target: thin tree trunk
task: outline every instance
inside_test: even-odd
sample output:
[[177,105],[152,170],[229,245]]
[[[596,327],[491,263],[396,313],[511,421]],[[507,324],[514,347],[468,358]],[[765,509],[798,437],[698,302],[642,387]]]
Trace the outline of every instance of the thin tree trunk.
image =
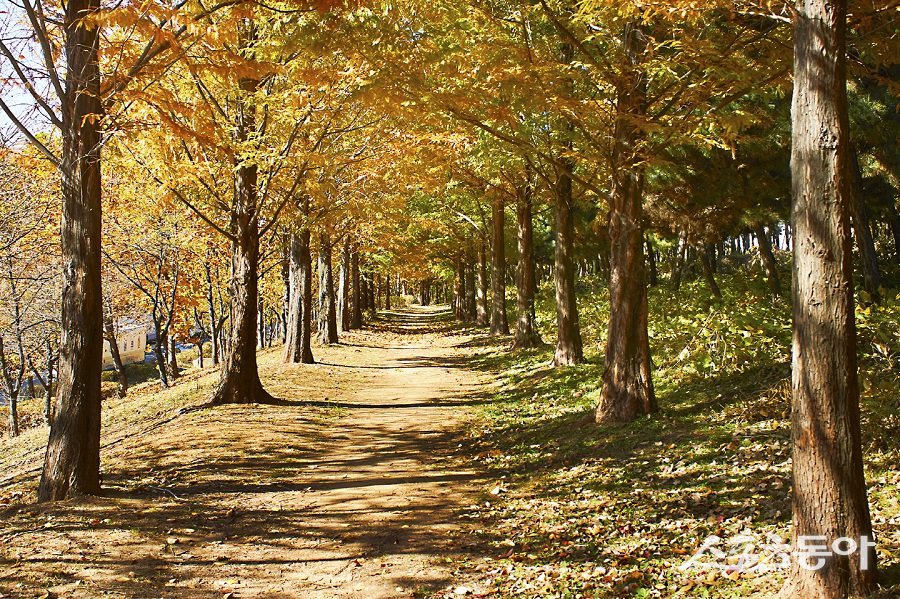
[[318,258],[319,284],[319,304],[318,337],[320,343],[327,344],[334,344],[339,343],[337,327],[335,292],[333,281],[332,258],[332,249],[329,234],[322,232],[319,239],[320,246]]
[[99,31],[96,22],[88,19],[99,11],[99,0],[71,0],[65,4],[64,25],[66,75],[65,88],[67,101],[62,104],[62,153],[60,169],[62,176],[62,206],[61,245],[64,279],[61,309],[61,326],[62,330],[56,414],[50,432],[38,494],[39,502],[55,501],[82,494],[97,494],[100,490],[100,386],[103,353],[101,267],[101,210],[100,125],[102,112],[98,55]]
[[768,283],[772,293],[773,297],[779,297],[782,291],[780,278],[778,271],[777,262],[769,242],[769,238],[761,224],[754,228],[754,234],[758,241],[761,259],[765,269]]
[[360,308],[363,314],[366,312],[371,310],[370,305],[371,296],[369,286],[370,288],[368,274],[361,270],[360,277],[360,289],[361,291]]
[[482,238],[477,241],[477,275],[476,324],[479,326],[488,326],[490,323],[490,315],[488,309],[488,282],[487,261],[486,256],[487,252],[485,240]]
[[466,321],[471,322],[476,322],[477,303],[476,298],[477,293],[476,276],[476,268],[474,262],[471,258],[471,252],[469,258],[465,264],[466,290],[466,299],[465,303]]
[[647,239],[646,243],[647,261],[649,265],[649,286],[655,286],[658,284],[658,271],[656,253],[649,239]]
[[863,273],[863,286],[873,302],[880,302],[880,289],[882,282],[877,253],[871,227],[868,210],[863,199],[862,176],[858,158],[858,153],[855,147],[851,147],[849,153],[849,186],[848,190],[853,230],[861,260]]
[[[852,251],[848,173],[849,122],[846,89],[846,0],[799,0],[794,18],[794,73],[792,160],[794,261],[793,270],[793,323],[792,417],[793,547],[799,550],[801,539],[820,536],[828,547],[841,538],[873,540],[862,459],[856,333],[852,276]],[[866,547],[847,556],[829,552],[818,571],[801,568],[799,559],[794,560],[781,596],[802,599],[842,599],[874,593],[876,577],[874,548]]]
[[18,399],[16,395],[12,394],[7,398],[8,408],[8,433],[10,437],[17,437],[19,434]]
[[893,203],[889,203],[888,209],[889,211],[889,227],[893,240],[895,257],[897,261],[900,261],[900,214]]
[[352,284],[351,307],[352,305],[350,328],[359,330],[362,326],[362,303],[363,291],[361,287],[361,278],[359,266],[359,255],[357,251],[353,251],[351,255],[351,270]]
[[345,332],[351,330],[351,309],[350,305],[351,269],[351,254],[349,240],[345,240],[342,247],[340,265],[338,295],[338,327],[340,332]]
[[701,265],[703,274],[712,294],[717,298],[722,298],[722,293],[716,281],[712,265],[710,254],[710,245],[708,244],[697,250],[701,260]]
[[506,265],[505,242],[505,201],[499,194],[492,202],[492,292],[491,329],[491,335],[509,335],[509,328],[506,307]]
[[385,278],[385,310],[391,311],[392,307],[392,284],[393,284],[391,276],[387,275]]
[[533,224],[532,204],[533,200],[533,186],[529,173],[528,180],[519,192],[517,199],[517,236],[519,256],[519,261],[517,267],[517,318],[515,334],[513,344],[514,349],[539,347],[545,345],[537,330],[535,310],[535,295],[536,291],[534,253]]
[[[574,164],[570,157],[565,154],[559,158],[556,168],[557,181],[554,188],[555,200],[555,221],[556,231],[553,275],[555,286],[557,325],[557,343],[553,361],[554,366],[578,364],[583,361],[583,345],[580,329],[575,285],[574,252],[574,230],[572,176]],[[567,151],[571,150],[574,127],[571,122],[565,122],[562,128],[566,138],[562,145]],[[565,42],[561,47],[561,62],[568,64],[573,60],[574,48]]]
[[456,318],[461,321],[465,321],[466,315],[465,304],[466,290],[465,265],[461,255],[457,255],[456,260],[456,266],[454,294],[454,305]]
[[640,416],[654,412],[657,408],[652,379],[648,327],[648,301],[645,270],[643,223],[643,169],[640,158],[642,133],[634,124],[636,118],[646,113],[646,81],[640,65],[646,46],[645,33],[635,24],[627,24],[623,36],[624,55],[630,70],[619,86],[612,169],[613,176],[609,216],[609,233],[611,246],[610,311],[603,382],[596,418],[598,423],[631,421]]
[[367,280],[368,298],[367,303],[369,311],[373,318],[377,316],[378,308],[376,296],[377,296],[377,288],[374,273],[370,272],[367,273]]
[[677,253],[674,267],[671,279],[673,289],[677,291],[680,287],[687,258],[687,251],[688,245],[686,235],[683,234],[679,236],[679,244],[677,248]]
[[106,340],[109,346],[114,367],[119,383],[118,395],[122,398],[127,397],[128,385],[128,380],[122,360],[115,334],[113,323],[111,316],[107,314],[104,319],[104,329]]
[[47,426],[51,425],[53,418],[53,393],[54,375],[53,370],[55,361],[53,355],[52,347],[50,339],[47,339],[45,343],[46,359],[45,364],[47,371],[45,386],[44,407],[43,414],[44,422]]
[[180,368],[177,359],[177,343],[174,337],[170,336],[169,341],[169,372],[171,380],[174,381],[180,377]]
[[207,284],[207,302],[208,314],[210,319],[211,341],[212,347],[211,354],[211,358],[213,366],[217,366],[220,361],[220,351],[219,338],[220,332],[218,322],[219,321],[215,307],[213,282],[212,281],[211,268],[208,262],[204,266],[205,276]]

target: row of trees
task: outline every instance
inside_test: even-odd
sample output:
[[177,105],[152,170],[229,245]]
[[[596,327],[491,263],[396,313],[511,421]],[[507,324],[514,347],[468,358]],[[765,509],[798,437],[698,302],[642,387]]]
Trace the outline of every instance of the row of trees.
[[[795,535],[855,536],[870,533],[859,444],[850,224],[860,249],[869,299],[879,299],[876,239],[900,234],[896,205],[898,155],[882,137],[896,131],[894,65],[886,63],[897,33],[891,2],[853,4],[849,28],[845,1],[663,3],[545,0],[531,3],[412,1],[350,8],[288,0],[271,7],[239,0],[101,5],[100,0],[72,0],[58,6],[25,0],[5,16],[0,38],[5,81],[19,84],[18,92],[0,95],[0,110],[42,158],[61,174],[60,251],[36,251],[42,267],[61,274],[62,300],[31,301],[58,280],[46,275],[40,288],[26,289],[14,274],[3,287],[5,303],[48,307],[42,349],[24,350],[35,327],[8,325],[17,354],[2,363],[9,398],[22,387],[26,361],[35,373],[58,371],[57,400],[38,497],[44,502],[99,490],[100,378],[102,347],[121,315],[149,312],[155,332],[158,373],[164,386],[177,374],[173,341],[194,328],[210,338],[222,376],[210,403],[272,402],[259,377],[256,350],[281,332],[287,362],[311,363],[313,329],[324,343],[336,343],[340,331],[359,327],[376,288],[395,289],[397,279],[416,286],[423,304],[451,295],[456,313],[505,336],[510,330],[506,285],[516,283],[514,348],[540,346],[534,306],[537,279],[552,276],[557,313],[554,365],[571,366],[584,360],[576,291],[577,272],[595,268],[608,282],[611,303],[598,423],[624,422],[655,412],[647,288],[658,276],[659,256],[670,255],[675,286],[694,261],[716,296],[715,264],[727,254],[743,256],[752,233],[775,297],[783,293],[771,247],[775,224],[789,220],[794,256],[795,356]],[[799,596],[839,596],[871,590],[873,573],[861,572],[857,557],[831,559],[823,576],[796,571],[791,581]],[[18,221],[0,247],[52,242],[54,236]],[[36,222],[57,215],[52,201],[27,215]],[[508,277],[507,253],[518,257],[515,277]],[[786,98],[794,71],[792,117]],[[29,364],[43,350],[46,369]],[[34,181],[16,181],[10,189],[26,189]],[[39,266],[19,263],[30,274]]]

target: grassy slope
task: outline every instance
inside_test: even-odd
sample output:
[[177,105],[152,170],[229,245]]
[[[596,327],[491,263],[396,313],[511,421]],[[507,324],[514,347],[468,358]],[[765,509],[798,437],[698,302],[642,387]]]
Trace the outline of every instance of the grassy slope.
[[[762,282],[752,273],[721,278],[725,299],[715,303],[702,283],[687,283],[678,294],[660,287],[651,291],[651,342],[656,368],[654,375],[661,411],[658,416],[625,426],[597,428],[590,417],[598,397],[608,299],[597,282],[585,282],[580,291],[587,364],[567,369],[549,369],[551,350],[513,353],[484,351],[477,366],[505,378],[504,388],[483,411],[482,428],[471,433],[481,462],[492,471],[498,486],[471,513],[480,542],[493,546],[493,559],[464,566],[503,595],[578,597],[738,597],[766,595],[779,587],[781,574],[724,576],[712,570],[683,572],[677,568],[712,534],[731,539],[743,532],[789,538],[790,314],[784,298],[773,307]],[[883,307],[859,311],[860,347],[864,385],[864,440],[873,517],[879,541],[887,597],[900,594],[900,416],[900,354],[900,298],[895,290]],[[538,312],[545,326],[554,321],[548,290],[543,290]],[[551,328],[545,327],[545,340],[553,341]]]
[[[144,435],[164,426],[186,411],[206,403],[219,379],[218,369],[207,366],[203,371],[196,369],[185,370],[174,386],[163,390],[153,375],[155,371],[153,365],[140,365],[139,373],[145,382],[132,385],[126,399],[119,399],[110,373],[104,373],[101,447],[104,459],[112,448],[128,438]],[[34,482],[39,473],[48,432],[41,422],[42,399],[25,401],[20,404],[20,413],[24,425],[22,435],[12,440],[0,436],[0,506],[13,500],[28,499],[36,490]],[[269,390],[279,397],[290,397],[312,385],[299,370],[286,368],[281,363],[280,348],[262,351],[259,358],[260,375]],[[332,417],[341,410],[331,408],[310,408],[311,415],[327,419]],[[359,382],[345,375],[343,384],[354,386]],[[318,385],[338,385],[330,377],[327,382],[319,380]]]

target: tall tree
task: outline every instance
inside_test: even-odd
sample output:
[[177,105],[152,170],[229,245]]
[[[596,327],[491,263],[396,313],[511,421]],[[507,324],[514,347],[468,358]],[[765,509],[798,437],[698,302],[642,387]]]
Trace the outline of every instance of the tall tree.
[[[804,538],[821,536],[829,545],[840,538],[873,540],[862,460],[856,333],[852,277],[852,251],[850,231],[849,126],[846,85],[846,0],[798,0],[794,17],[794,73],[792,162],[793,192],[792,220],[794,239],[792,419],[793,539],[796,548]],[[804,599],[840,599],[863,596],[875,591],[875,558],[872,546],[849,555],[829,554],[820,570],[803,569],[795,559],[782,595]]]
[[39,501],[61,500],[73,494],[97,494],[100,489],[100,377],[103,353],[101,267],[101,172],[100,165],[102,104],[99,59],[100,30],[95,18],[100,8],[99,0],[72,0],[65,5],[64,22],[66,77],[64,89],[61,93],[61,121],[62,151],[59,163],[62,180],[63,209],[61,231],[64,279],[61,319],[62,327],[57,402],[38,493]]
[[506,307],[506,275],[505,220],[505,198],[499,193],[492,199],[492,278],[491,335],[509,335],[509,328]]
[[533,224],[533,179],[528,169],[525,183],[517,189],[516,211],[517,215],[517,234],[519,258],[517,269],[517,318],[513,344],[513,349],[539,347],[544,344],[537,330],[535,308],[535,297],[536,291]]
[[647,42],[645,33],[636,22],[626,23],[622,36],[624,62],[628,65],[617,89],[617,118],[615,126],[612,164],[612,188],[608,218],[611,252],[609,289],[611,306],[601,398],[596,413],[597,422],[625,422],[656,410],[656,401],[652,382],[648,326],[648,304],[643,228],[643,171],[641,153],[642,133],[637,124],[646,112],[646,81],[641,65]]

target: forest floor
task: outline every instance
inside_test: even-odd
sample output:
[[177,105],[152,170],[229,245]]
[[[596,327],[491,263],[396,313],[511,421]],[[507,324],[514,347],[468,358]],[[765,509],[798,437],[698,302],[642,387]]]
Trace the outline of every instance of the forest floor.
[[155,384],[136,389],[127,400],[107,400],[102,457],[105,496],[39,507],[32,502],[47,430],[35,429],[17,440],[0,456],[0,472],[13,474],[0,481],[0,542],[0,597],[92,597],[101,595],[135,597],[405,597],[451,589],[452,566],[459,561],[465,545],[456,514],[473,500],[485,484],[480,473],[457,465],[468,406],[490,387],[487,378],[461,367],[472,339],[449,322],[446,313],[421,309],[390,315],[370,331],[347,334],[338,347],[318,347],[316,366],[283,366],[277,348],[261,353],[261,374],[266,387],[286,405],[249,405],[199,409],[215,381],[215,373],[195,374],[161,394]]

